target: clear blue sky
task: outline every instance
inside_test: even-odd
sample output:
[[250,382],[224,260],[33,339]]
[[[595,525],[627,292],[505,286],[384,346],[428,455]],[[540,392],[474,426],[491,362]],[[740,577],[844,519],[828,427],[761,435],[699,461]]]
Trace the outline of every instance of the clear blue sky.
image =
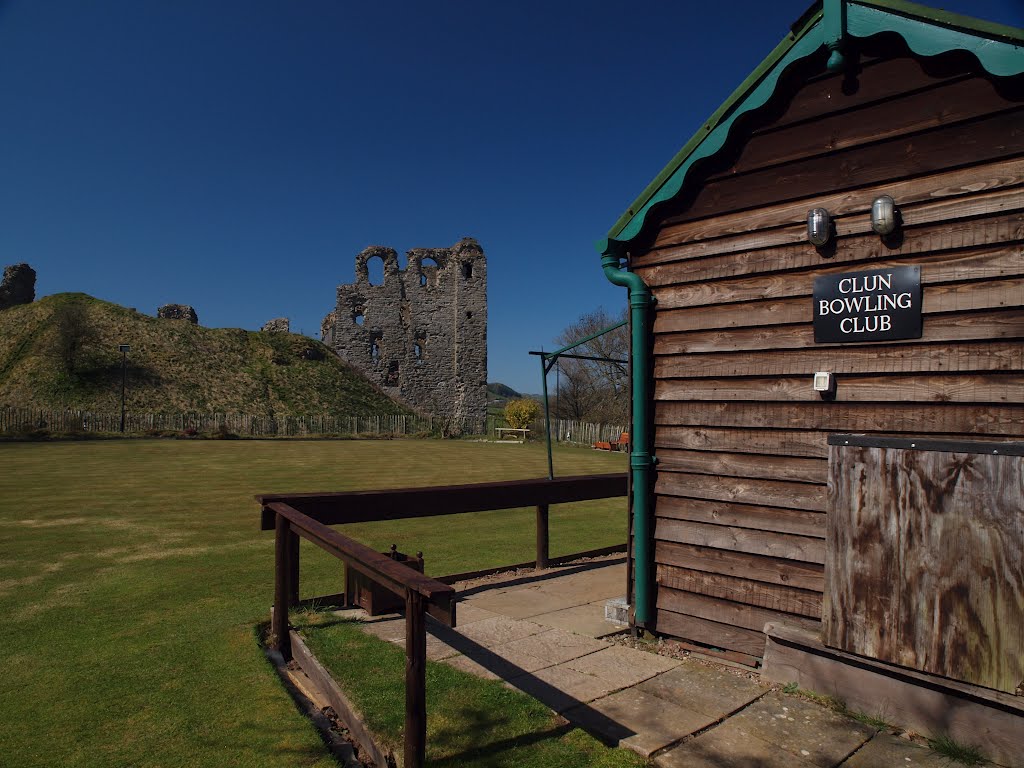
[[[489,378],[526,391],[539,391],[538,362],[526,352],[545,346],[582,313],[601,305],[613,312],[625,305],[625,292],[605,282],[593,244],[713,110],[780,40],[809,0],[710,2],[468,2],[350,2],[338,0],[0,0],[0,266],[27,260],[38,272],[37,295],[78,290],[152,314],[163,302],[191,303],[205,326],[257,329],[270,317],[288,316],[294,330],[318,337],[321,318],[333,308],[336,285],[353,281],[353,257],[369,244],[408,248],[448,246],[464,235],[478,238],[487,253],[489,272]],[[946,0],[945,8],[1024,27],[1022,0]]]

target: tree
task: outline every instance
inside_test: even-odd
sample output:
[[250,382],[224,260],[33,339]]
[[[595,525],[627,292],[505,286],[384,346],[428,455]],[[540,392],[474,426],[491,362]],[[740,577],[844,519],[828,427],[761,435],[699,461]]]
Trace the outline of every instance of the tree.
[[88,315],[87,309],[80,301],[67,301],[58,305],[54,311],[53,318],[56,335],[54,351],[59,362],[65,373],[71,374],[76,372],[82,363],[84,352],[98,341],[98,333]]
[[536,400],[530,399],[517,399],[509,401],[506,405],[504,412],[505,418],[510,427],[516,429],[526,429],[540,415],[540,405]]
[[[558,364],[558,383],[555,415],[561,418],[602,423],[627,424],[629,409],[628,395],[629,381],[629,349],[628,326],[621,327],[597,336],[567,352],[567,354],[596,359],[560,358]],[[600,307],[594,311],[583,315],[573,324],[566,328],[556,340],[560,347],[564,347],[601,331],[626,319],[628,309],[616,317]]]

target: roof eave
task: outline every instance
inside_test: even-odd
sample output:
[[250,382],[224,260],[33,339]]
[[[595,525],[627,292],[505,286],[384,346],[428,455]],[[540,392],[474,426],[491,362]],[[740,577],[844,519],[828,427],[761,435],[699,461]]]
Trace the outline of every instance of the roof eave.
[[[621,254],[645,228],[651,208],[677,196],[683,189],[688,172],[696,161],[713,156],[724,146],[730,130],[738,117],[761,107],[771,99],[783,73],[789,66],[816,53],[828,42],[821,8],[813,8],[797,23],[803,25],[790,33],[740,85],[644,190],[596,247],[603,254]],[[915,54],[927,57],[958,49],[972,53],[989,73],[996,76],[1011,76],[1024,73],[1024,31],[933,9],[903,0],[847,0],[846,33],[850,37],[863,38],[889,31],[899,34]]]

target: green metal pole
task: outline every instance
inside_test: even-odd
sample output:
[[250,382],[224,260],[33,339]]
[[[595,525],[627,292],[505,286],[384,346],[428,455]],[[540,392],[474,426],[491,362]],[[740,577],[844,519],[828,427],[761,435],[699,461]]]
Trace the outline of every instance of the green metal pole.
[[554,479],[552,453],[549,401],[547,385],[547,376],[548,370],[545,357],[542,353],[540,359],[542,371],[542,387],[544,407],[546,435],[547,460],[548,464],[548,479]]
[[649,309],[652,299],[650,290],[639,276],[620,267],[620,258],[612,253],[602,256],[602,268],[608,280],[614,284],[628,288],[632,328],[631,380],[632,384],[632,426],[630,462],[632,477],[635,595],[634,620],[637,625],[644,625],[652,619],[651,604],[651,541],[649,505],[652,487],[652,469],[654,461],[650,451],[650,439],[648,433],[650,390],[647,374],[647,367],[650,354],[649,333]]

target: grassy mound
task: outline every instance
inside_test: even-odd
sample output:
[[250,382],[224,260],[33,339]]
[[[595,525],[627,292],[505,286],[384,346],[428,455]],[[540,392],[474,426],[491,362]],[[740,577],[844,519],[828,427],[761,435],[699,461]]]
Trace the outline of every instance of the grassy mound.
[[0,404],[46,408],[70,408],[112,412],[120,408],[122,361],[119,344],[131,345],[127,360],[128,409],[135,412],[172,413],[185,411],[242,413],[260,416],[393,414],[407,412],[319,341],[294,334],[204,328],[184,321],[159,319],[79,293],[51,295],[31,304],[0,310]]

